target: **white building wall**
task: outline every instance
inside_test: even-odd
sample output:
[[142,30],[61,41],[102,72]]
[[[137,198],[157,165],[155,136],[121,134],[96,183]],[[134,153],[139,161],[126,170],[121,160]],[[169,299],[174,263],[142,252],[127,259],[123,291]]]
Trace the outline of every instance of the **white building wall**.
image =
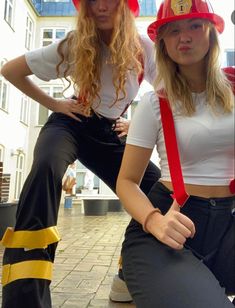
[[[3,160],[4,164],[4,173],[11,173],[10,200],[14,200],[16,160],[16,155],[12,156],[13,153],[17,154],[16,149],[21,149],[25,156],[25,161],[27,161],[28,154],[28,135],[29,131],[28,126],[20,122],[20,116],[21,100],[22,96],[21,92],[11,85],[9,85],[8,107],[8,111],[6,112],[0,109],[0,144],[5,148]],[[20,55],[26,53],[25,42],[25,38],[26,18],[28,13],[36,25],[36,17],[31,7],[23,0],[18,0],[14,2],[13,21],[12,28],[4,19],[4,11],[5,1],[0,1],[0,31],[1,37],[0,60],[7,61]]]
[[211,5],[212,3],[215,12],[224,18],[225,22],[225,28],[223,33],[219,36],[220,38],[221,50],[222,48],[221,61],[222,65],[225,66],[227,65],[226,60],[226,55],[224,51],[229,50],[234,50],[235,46],[234,45],[234,31],[235,27],[231,19],[231,15],[235,8],[234,4],[234,0],[224,0],[226,1],[218,0],[211,0]]
[[[42,36],[43,32],[42,29],[47,28],[47,29],[56,28],[65,28],[68,32],[74,28],[74,17],[38,17],[35,32],[35,48],[42,48]],[[28,164],[27,169],[29,170],[32,163],[33,156],[33,150],[39,133],[41,128],[38,124],[38,120],[39,104],[36,102],[32,102],[30,115],[31,119],[30,127],[29,144],[29,153]],[[54,86],[63,85],[61,80],[55,80],[47,82],[41,80],[34,76],[33,80],[41,87],[50,86]],[[68,93],[66,91],[66,96]]]

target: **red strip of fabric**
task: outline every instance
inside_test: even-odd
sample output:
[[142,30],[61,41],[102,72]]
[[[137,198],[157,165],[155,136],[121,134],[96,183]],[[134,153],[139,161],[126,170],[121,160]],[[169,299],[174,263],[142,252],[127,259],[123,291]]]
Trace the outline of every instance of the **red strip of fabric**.
[[[233,92],[235,95],[235,67],[233,66],[229,66],[231,67],[226,67],[222,69],[224,72],[227,78],[230,82],[232,87]],[[231,194],[235,194],[235,179],[232,179],[229,186]]]
[[189,197],[185,189],[181,167],[180,159],[176,137],[174,122],[172,112],[170,108],[169,104],[167,100],[159,97],[161,117],[165,142],[169,168],[170,172],[173,189],[174,191],[173,198],[175,198],[180,207],[183,207]]
[[227,78],[230,82],[232,87],[233,92],[235,95],[235,67],[233,66],[229,67],[226,67],[222,69],[224,72]]
[[[186,193],[181,167],[180,160],[177,142],[174,123],[172,112],[170,108],[169,104],[167,100],[159,97],[161,117],[166,148],[169,167],[174,193],[172,197],[176,199],[178,204],[182,207],[185,203],[190,196]],[[235,179],[230,180],[229,188],[231,193],[235,195]]]

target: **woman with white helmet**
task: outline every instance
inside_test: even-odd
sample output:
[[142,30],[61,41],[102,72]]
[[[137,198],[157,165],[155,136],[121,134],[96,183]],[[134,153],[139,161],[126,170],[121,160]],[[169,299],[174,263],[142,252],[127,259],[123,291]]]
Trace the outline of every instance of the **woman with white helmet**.
[[[20,197],[14,230],[7,230],[3,238],[2,243],[5,247],[2,278],[3,290],[2,308],[51,308],[51,301],[49,288],[51,280],[52,268],[57,244],[60,239],[56,226],[62,185],[61,181],[68,165],[78,159],[88,168],[99,177],[114,191],[117,177],[126,141],[119,137],[127,133],[128,126],[119,118],[123,113],[137,94],[142,77],[153,83],[155,76],[152,42],[138,34],[135,24],[134,16],[139,14],[138,0],[73,0],[79,10],[76,29],[68,34],[64,40],[35,51],[30,51],[24,55],[10,61],[2,67],[1,74],[21,91],[53,112],[40,133],[35,148],[32,169],[25,183]],[[74,98],[57,99],[49,96],[27,77],[33,74],[45,81],[62,77],[71,78],[75,91]],[[146,172],[141,185],[146,194],[159,176],[159,170],[152,162]]]
[[[117,192],[124,206],[133,218],[127,229],[122,250],[124,277],[137,308],[228,308],[233,306],[227,295],[235,295],[235,192],[234,169],[235,146],[234,119],[234,102],[233,85],[229,80],[234,78],[234,67],[229,70],[232,75],[227,77],[221,69],[218,62],[219,50],[218,33],[223,33],[224,23],[222,18],[214,13],[208,0],[165,0],[161,5],[155,22],[148,27],[148,34],[155,43],[158,74],[154,91],[145,95],[137,108],[129,130],[126,147],[117,183]],[[146,198],[139,185],[155,144],[159,154],[162,175]],[[176,160],[178,145],[180,160]],[[165,122],[166,114],[169,121]]]

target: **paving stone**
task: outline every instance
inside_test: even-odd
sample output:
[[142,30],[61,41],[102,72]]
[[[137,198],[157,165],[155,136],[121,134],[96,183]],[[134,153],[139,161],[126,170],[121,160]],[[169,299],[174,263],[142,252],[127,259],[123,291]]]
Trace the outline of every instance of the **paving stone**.
[[96,300],[91,300],[90,304],[86,307],[90,308],[93,307],[112,308],[135,308],[135,305],[131,303],[132,304],[126,303],[121,304],[112,302],[110,300],[106,299],[105,300],[95,299]]

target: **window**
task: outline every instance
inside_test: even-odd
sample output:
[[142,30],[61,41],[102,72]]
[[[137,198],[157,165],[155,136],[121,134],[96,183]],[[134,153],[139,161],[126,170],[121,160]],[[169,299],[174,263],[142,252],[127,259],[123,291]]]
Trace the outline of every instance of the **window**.
[[[38,117],[38,125],[40,125],[41,126],[45,124],[48,118],[49,114],[50,111],[45,107],[43,105],[39,104]],[[50,87],[41,87],[41,89],[45,91],[49,96],[50,94]]]
[[63,87],[59,86],[54,86],[52,89],[52,96],[57,99],[59,99],[63,97],[62,91],[63,93]]
[[7,111],[8,108],[7,103],[8,91],[8,87],[7,83],[4,79],[0,77],[0,108],[6,111]]
[[[41,87],[41,89],[45,91],[47,94],[57,99],[62,98],[63,98],[63,93],[62,95],[63,89],[63,87],[61,86],[53,86],[49,87],[49,86],[47,87]],[[48,118],[48,117],[51,113],[51,111],[42,105],[39,104],[38,117],[38,125],[42,126],[43,125],[45,124]]]
[[32,48],[33,32],[33,23],[32,19],[28,16],[27,15],[26,21],[26,25],[25,42],[25,48],[29,50]]
[[4,146],[0,144],[0,161],[3,162],[4,158],[4,148],[5,150]]
[[225,51],[226,55],[226,66],[235,66],[235,50],[227,50]]
[[141,0],[140,2],[139,0],[140,8],[140,15],[143,16],[156,16],[156,1],[154,0]]
[[16,175],[15,188],[14,197],[15,199],[19,199],[19,197],[23,184],[23,175],[24,165],[25,157],[23,153],[21,152],[20,151],[17,157],[16,170]]
[[66,33],[66,29],[62,28],[61,29],[57,28],[54,28],[50,29],[43,29],[42,40],[42,46],[46,46],[49,45],[59,39],[63,39],[65,37]]
[[5,0],[5,4],[4,17],[5,21],[12,27],[13,27],[13,3],[14,5],[13,1],[15,0]]
[[[85,181],[85,176],[88,169],[78,160],[77,161],[77,166],[76,170],[77,172],[76,181],[77,193],[81,193],[81,191],[84,187]],[[100,180],[95,174],[94,179],[94,189],[99,189],[100,185]]]
[[[7,80],[2,76],[0,74],[0,109],[7,111],[8,109],[8,100],[9,84]],[[6,61],[7,60],[2,60],[0,64],[0,69],[1,69],[3,65]]]
[[29,103],[29,98],[25,95],[23,95],[21,101],[21,108],[20,117],[20,121],[25,124],[28,125],[29,108],[30,104]]

